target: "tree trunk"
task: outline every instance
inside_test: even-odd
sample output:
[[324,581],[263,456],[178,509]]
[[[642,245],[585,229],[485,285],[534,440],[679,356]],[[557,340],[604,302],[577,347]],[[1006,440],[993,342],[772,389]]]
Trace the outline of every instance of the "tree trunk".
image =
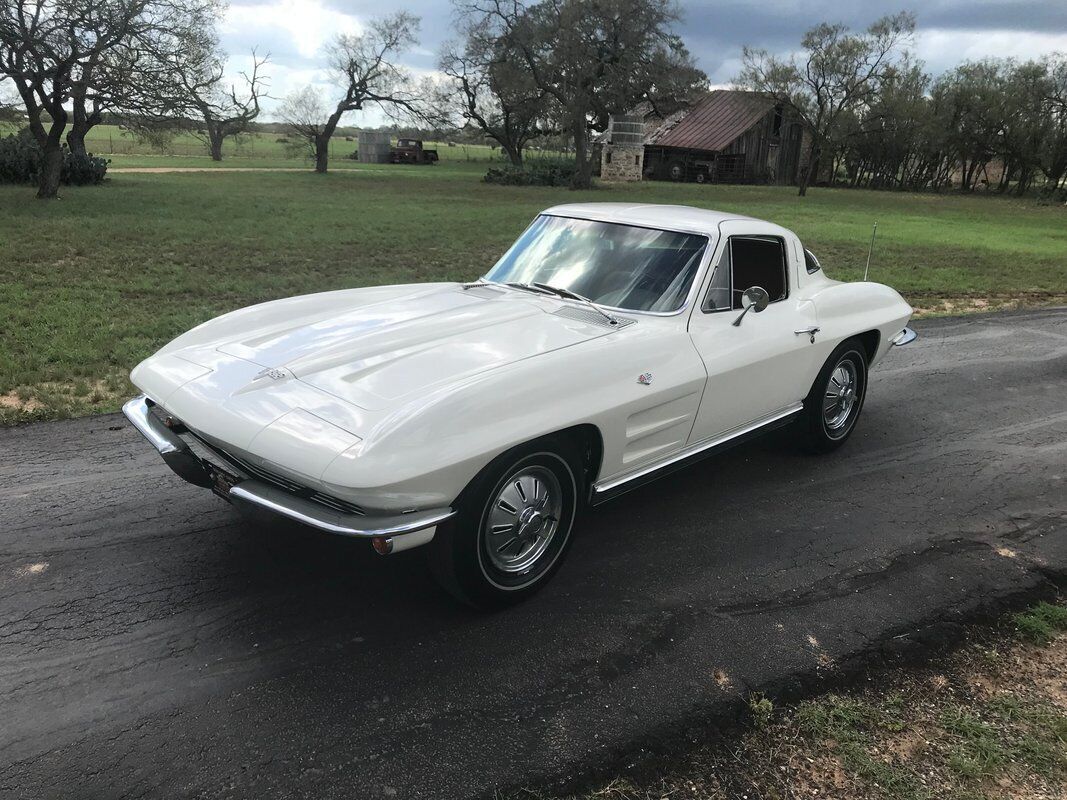
[[961,191],[966,192],[970,192],[972,189],[972,177],[975,171],[976,165],[976,160],[972,160],[970,161],[965,161],[961,182]]
[[803,197],[805,196],[813,174],[817,169],[820,149],[814,136],[809,146],[808,157],[806,166],[801,171],[799,183],[798,196]]
[[74,98],[70,122],[71,126],[66,138],[68,147],[74,156],[87,157],[87,153],[85,145],[85,138],[93,127],[101,122],[101,112],[94,106],[92,111],[86,109],[86,99],[83,94]]
[[521,167],[523,163],[523,149],[521,145],[519,145],[508,143],[502,143],[503,148],[508,157],[511,164],[517,167]]
[[73,156],[80,157],[87,157],[87,153],[85,145],[85,137],[88,130],[81,130],[75,124],[68,133],[66,138],[68,147]]
[[63,158],[63,152],[58,136],[54,137],[50,135],[42,149],[42,158],[37,197],[41,199],[57,199],[60,184]]
[[572,177],[571,190],[588,189],[592,187],[592,166],[587,155],[587,143],[588,131],[585,114],[575,112],[572,121],[572,134],[574,143],[576,162],[576,169]]
[[315,138],[315,172],[323,174],[327,173],[329,152],[328,151],[330,136],[320,136]]
[[224,137],[221,130],[214,126],[209,126],[208,129],[210,156],[213,161],[220,162],[223,160],[222,150]]

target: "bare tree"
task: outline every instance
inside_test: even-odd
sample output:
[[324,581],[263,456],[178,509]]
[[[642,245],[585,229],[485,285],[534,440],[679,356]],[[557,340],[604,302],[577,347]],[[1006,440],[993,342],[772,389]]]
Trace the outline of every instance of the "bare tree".
[[[290,93],[284,98],[276,113],[306,146],[308,155],[313,158],[317,157],[318,142],[325,140],[328,146],[330,135],[325,134],[331,113],[322,91],[310,85]],[[325,164],[321,171],[325,171]]]
[[320,93],[310,86],[290,95],[279,110],[279,115],[292,129],[295,134],[305,140],[315,157],[315,172],[326,173],[328,165],[330,139],[345,114],[375,105],[392,114],[405,111],[416,116],[420,113],[416,94],[411,90],[410,75],[394,61],[398,55],[415,44],[419,19],[406,12],[400,12],[372,22],[366,32],[359,34],[339,34],[326,51],[331,80],[342,88],[343,93],[333,106],[328,106]]
[[805,169],[801,172],[799,194],[803,197],[818,168],[821,155],[832,146],[835,133],[845,119],[871,100],[893,63],[895,54],[909,41],[915,27],[915,16],[908,11],[878,19],[863,33],[851,33],[845,25],[823,23],[807,31],[802,39],[803,55],[785,60],[771,55],[767,51],[746,46],[743,50],[743,70],[735,81],[741,86],[773,95],[779,102],[790,105],[806,123],[810,136]]
[[672,28],[680,21],[675,3],[670,0],[546,0],[529,6],[520,0],[465,0],[466,13],[482,17],[482,24],[519,56],[534,83],[556,103],[561,121],[572,137],[577,162],[571,188],[586,188],[591,185],[592,167],[589,143],[590,130],[605,131],[610,115],[628,110],[643,100],[651,100],[654,105],[668,97],[673,99],[706,85],[706,76],[694,66],[692,58]]
[[268,80],[262,73],[262,69],[269,59],[269,55],[260,58],[253,49],[251,70],[238,73],[241,84],[231,83],[227,87],[224,82],[226,58],[214,52],[186,66],[179,62],[174,64],[174,72],[178,85],[177,89],[181,111],[196,119],[196,124],[190,132],[202,140],[208,147],[212,161],[222,161],[222,145],[228,137],[236,137],[247,131],[260,112],[260,101],[266,91]]
[[115,87],[131,85],[127,71],[139,61],[140,54],[151,52],[152,47],[181,35],[188,21],[216,7],[209,0],[202,6],[191,0],[10,0],[0,6],[0,74],[13,82],[26,112],[29,128],[43,155],[37,197],[57,197],[63,161],[62,138],[73,113],[82,139]]

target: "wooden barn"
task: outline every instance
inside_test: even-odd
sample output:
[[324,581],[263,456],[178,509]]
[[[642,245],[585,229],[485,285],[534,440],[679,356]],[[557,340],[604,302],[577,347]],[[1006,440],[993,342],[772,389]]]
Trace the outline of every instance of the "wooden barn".
[[[753,92],[730,90],[715,90],[703,97],[690,107],[661,120],[646,116],[644,143],[640,171],[642,179],[728,183],[795,184],[801,167],[807,132],[797,117],[767,96]],[[604,144],[602,171],[606,179],[612,179],[615,163],[633,164],[633,158],[620,158],[616,144],[609,140]],[[618,142],[632,153],[632,143]]]

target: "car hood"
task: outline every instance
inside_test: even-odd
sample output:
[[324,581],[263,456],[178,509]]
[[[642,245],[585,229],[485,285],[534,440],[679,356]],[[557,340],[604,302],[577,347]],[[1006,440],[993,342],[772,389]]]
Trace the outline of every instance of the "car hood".
[[332,311],[314,319],[281,319],[214,343],[217,351],[267,367],[286,371],[295,378],[367,410],[381,409],[487,371],[609,333],[602,327],[551,313],[555,302],[523,297],[509,290],[446,288],[430,292],[414,293],[367,306]]
[[205,405],[240,416],[268,417],[285,410],[277,405],[284,397],[308,410],[307,391],[298,391],[294,383],[315,389],[315,413],[352,431],[352,416],[365,420],[368,415],[330,408],[320,397],[326,394],[362,411],[383,413],[493,370],[613,332],[572,304],[502,288],[483,286],[467,289],[455,284],[350,290],[276,301],[237,311],[201,325],[168,345],[133,371],[134,382],[153,398],[200,416],[192,406]]

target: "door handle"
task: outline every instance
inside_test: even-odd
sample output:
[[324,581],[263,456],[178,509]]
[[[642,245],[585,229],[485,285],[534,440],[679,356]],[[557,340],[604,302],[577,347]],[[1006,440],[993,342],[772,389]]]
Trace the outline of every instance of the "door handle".
[[817,326],[811,326],[807,328],[793,331],[795,335],[809,335],[811,344],[815,342],[815,336],[821,329]]

